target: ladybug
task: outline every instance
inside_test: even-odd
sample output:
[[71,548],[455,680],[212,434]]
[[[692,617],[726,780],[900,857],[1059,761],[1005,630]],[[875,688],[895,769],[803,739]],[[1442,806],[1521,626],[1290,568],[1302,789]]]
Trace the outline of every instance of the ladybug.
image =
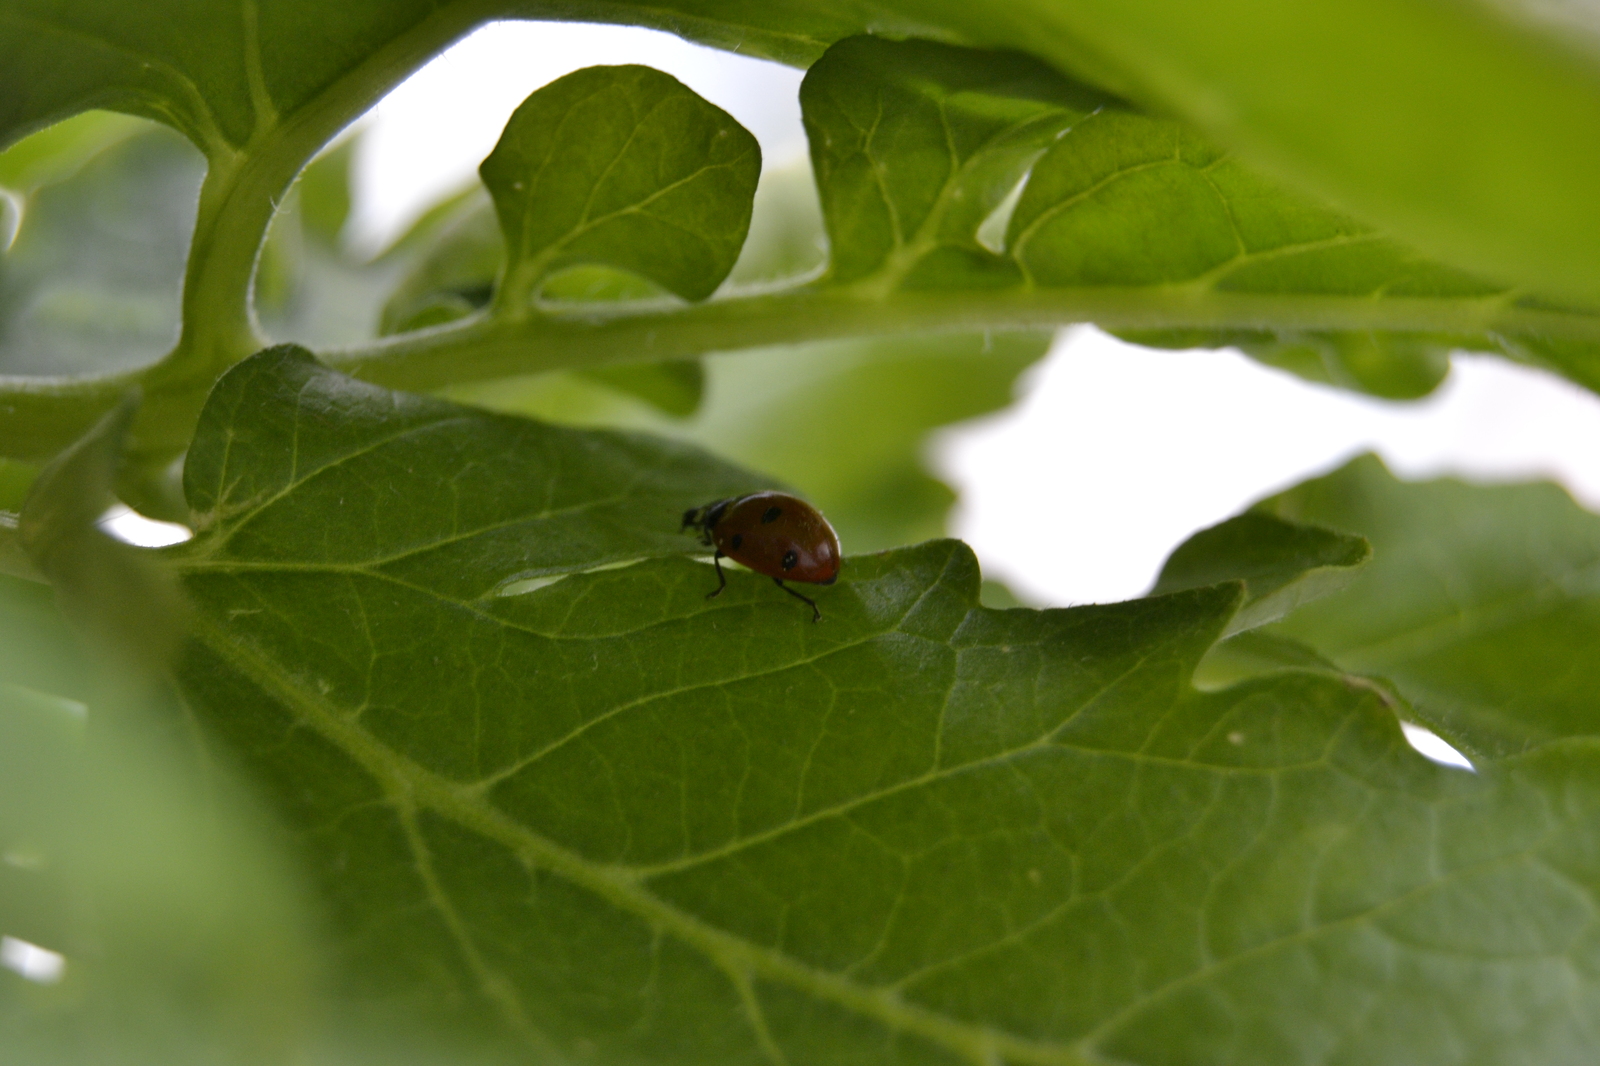
[[842,560],[838,536],[817,508],[792,495],[769,491],[720,500],[683,513],[682,530],[696,529],[703,543],[716,549],[713,559],[719,579],[719,587],[707,595],[708,599],[721,594],[727,582],[719,561],[726,556],[755,572],[772,578],[781,589],[812,607],[814,621],[819,621],[822,614],[813,600],[784,584],[785,580],[830,585],[836,581]]

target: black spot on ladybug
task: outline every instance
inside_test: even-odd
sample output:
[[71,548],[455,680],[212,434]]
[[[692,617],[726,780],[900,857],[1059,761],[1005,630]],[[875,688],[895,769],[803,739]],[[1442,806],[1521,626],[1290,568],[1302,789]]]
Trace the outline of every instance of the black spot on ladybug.
[[730,543],[733,550],[739,550],[742,544],[742,535],[737,533],[732,536]]
[[763,524],[768,524],[778,519],[783,513],[781,507],[773,506],[767,509],[761,517],[760,522]]
[[782,556],[781,563],[782,569],[787,570],[791,569],[798,563],[798,556],[795,550],[789,550]]

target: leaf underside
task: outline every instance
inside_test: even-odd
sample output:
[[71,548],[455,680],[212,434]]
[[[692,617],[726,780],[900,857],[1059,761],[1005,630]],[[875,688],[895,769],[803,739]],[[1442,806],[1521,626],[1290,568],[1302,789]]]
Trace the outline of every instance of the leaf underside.
[[[1452,1045],[1579,1062],[1598,990],[1589,973],[1595,872],[1581,861],[1596,799],[1586,743],[1562,742],[1468,775],[1431,766],[1409,750],[1380,694],[1335,677],[1295,672],[1201,695],[1186,680],[1239,606],[1241,589],[1230,583],[1115,605],[1043,612],[982,610],[971,552],[950,541],[848,560],[839,585],[819,591],[820,625],[761,578],[736,572],[716,601],[709,568],[667,552],[678,513],[738,473],[643,440],[552,429],[361,386],[288,352],[270,352],[231,372],[203,420],[187,484],[207,530],[169,558],[200,616],[180,673],[209,730],[266,784],[330,908],[340,987],[353,1017],[449,1033],[489,1057],[558,1048],[607,1061],[1191,1062],[1454,1061]],[[615,521],[617,451],[658,472],[627,487],[631,531]],[[593,555],[606,555],[645,561],[594,571]],[[583,562],[561,555],[576,540],[591,546]],[[414,504],[445,491],[450,507]]]
[[1592,738],[1600,732],[1595,696],[1600,684],[1589,648],[1600,608],[1595,577],[1600,564],[1600,519],[1579,507],[1563,489],[1551,484],[1484,487],[1448,479],[1403,485],[1371,455],[1262,503],[1259,509],[1288,520],[1361,530],[1374,542],[1375,559],[1343,595],[1307,606],[1275,627],[1285,635],[1312,644],[1346,669],[1390,678],[1429,725],[1463,750],[1497,758],[1565,739]]

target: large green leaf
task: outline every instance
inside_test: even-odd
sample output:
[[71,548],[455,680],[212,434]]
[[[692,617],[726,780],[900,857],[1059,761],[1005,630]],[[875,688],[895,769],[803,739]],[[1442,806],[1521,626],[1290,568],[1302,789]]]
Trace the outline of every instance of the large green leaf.
[[[1515,293],[1417,255],[1370,228],[1258,175],[1177,121],[1141,114],[1072,83],[1022,56],[854,37],[836,45],[809,71],[801,93],[831,246],[830,280],[888,289],[1107,289],[1173,293],[1269,295],[1279,300],[1286,325],[1322,297],[1455,302],[1463,309],[1488,299],[1511,300]],[[1396,399],[1423,396],[1444,379],[1452,347],[1500,351],[1502,338],[1484,333],[1326,332],[1289,325],[1285,328],[1129,332],[1130,339],[1168,346],[1237,345],[1258,358],[1312,378]],[[983,239],[997,209],[1025,174],[1028,183],[993,238]]]
[[801,89],[801,102],[831,247],[830,279],[841,284],[882,273],[890,285],[963,284],[985,287],[1019,283],[1014,267],[978,241],[979,228],[1019,182],[1032,162],[1073,123],[1107,101],[1105,97],[1020,54],[980,52],[927,42],[858,37],[835,44],[808,72]]
[[195,711],[270,792],[328,906],[341,1016],[449,1038],[487,1058],[653,1063],[1457,1062],[1464,1045],[1485,1061],[1585,1062],[1600,983],[1571,961],[1589,951],[1597,793],[1591,751],[1571,745],[1472,775],[1431,767],[1405,745],[1389,708],[1371,688],[1293,671],[1204,696],[1186,678],[1238,608],[1242,590],[1231,583],[1116,605],[1043,612],[981,610],[972,554],[952,541],[848,560],[839,585],[819,591],[821,625],[757,576],[735,573],[717,601],[708,567],[672,556],[595,569],[600,563],[668,552],[676,505],[741,476],[676,447],[603,433],[561,430],[363,387],[288,352],[269,352],[232,371],[213,396],[191,455],[189,490],[205,531],[169,558],[196,604],[196,628],[182,672]]
[[1342,0],[1303,8],[1253,0],[1196,5],[1170,0],[1098,0],[1070,5],[1040,1],[1010,5],[939,3],[935,7],[953,26],[986,40],[1015,39],[1047,58],[1068,64],[1085,53],[1127,93],[1192,121],[1223,143],[1298,185],[1345,206],[1419,247],[1497,279],[1600,298],[1600,268],[1592,250],[1600,239],[1600,206],[1585,175],[1600,167],[1600,73],[1592,32],[1575,38],[1562,18],[1563,5],[1441,5],[1425,0]]
[[691,301],[709,296],[732,269],[745,238],[760,167],[760,145],[733,118],[666,74],[641,65],[581,69],[534,92],[513,114],[496,147],[480,168],[506,237],[507,262],[500,295],[511,311],[538,296],[542,281],[561,267],[591,264],[630,270]]
[[[1271,293],[1285,301],[1326,296],[1358,296],[1376,300],[1426,298],[1467,301],[1510,296],[1509,290],[1425,259],[1355,221],[1258,176],[1175,122],[1109,107],[1075,126],[1038,162],[1010,220],[1006,244],[1031,282],[1040,286],[1179,286],[1222,293]],[[1436,336],[1380,332],[1334,333],[1290,328],[1283,330],[1186,331],[1173,334],[1128,333],[1129,339],[1171,347],[1236,346],[1259,359],[1316,380],[1399,399],[1424,395],[1444,379],[1452,347],[1499,351],[1498,339],[1486,335]]]
[[1572,737],[1591,737],[1600,731],[1600,669],[1584,650],[1600,637],[1600,600],[1595,577],[1600,570],[1600,519],[1578,507],[1564,491],[1550,483],[1486,488],[1448,479],[1408,485],[1395,480],[1373,456],[1259,504],[1258,509],[1283,518],[1361,532],[1372,540],[1375,559],[1344,592],[1302,609],[1275,628],[1309,644],[1348,670],[1392,679],[1430,727],[1467,752],[1498,757]]

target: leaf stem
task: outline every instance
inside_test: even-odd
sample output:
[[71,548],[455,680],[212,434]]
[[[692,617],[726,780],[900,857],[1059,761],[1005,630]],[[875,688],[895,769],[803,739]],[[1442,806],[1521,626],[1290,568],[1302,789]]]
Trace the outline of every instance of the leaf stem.
[[[498,6],[488,0],[462,0],[444,6],[377,50],[297,110],[281,116],[258,72],[251,85],[257,125],[246,145],[235,149],[216,138],[202,145],[210,165],[202,191],[183,289],[181,337],[172,352],[138,375],[146,397],[129,451],[135,462],[161,463],[186,447],[209,387],[225,369],[266,344],[254,318],[251,295],[258,254],[278,205],[305,164],[348,123],[449,42],[488,18]],[[104,397],[104,389],[93,383],[86,390]],[[9,381],[0,380],[0,396],[8,392]]]
[[1496,334],[1527,333],[1600,342],[1600,317],[1511,305],[1503,296],[1469,299],[1329,297],[1223,293],[1174,286],[1155,288],[898,293],[884,298],[845,289],[810,288],[689,305],[665,302],[603,311],[533,316],[510,322],[486,314],[367,345],[319,353],[328,366],[387,387],[426,391],[454,383],[616,363],[685,358],[714,352],[833,339],[917,332],[1029,329],[1092,322],[1107,328],[1153,329],[1360,330]]

